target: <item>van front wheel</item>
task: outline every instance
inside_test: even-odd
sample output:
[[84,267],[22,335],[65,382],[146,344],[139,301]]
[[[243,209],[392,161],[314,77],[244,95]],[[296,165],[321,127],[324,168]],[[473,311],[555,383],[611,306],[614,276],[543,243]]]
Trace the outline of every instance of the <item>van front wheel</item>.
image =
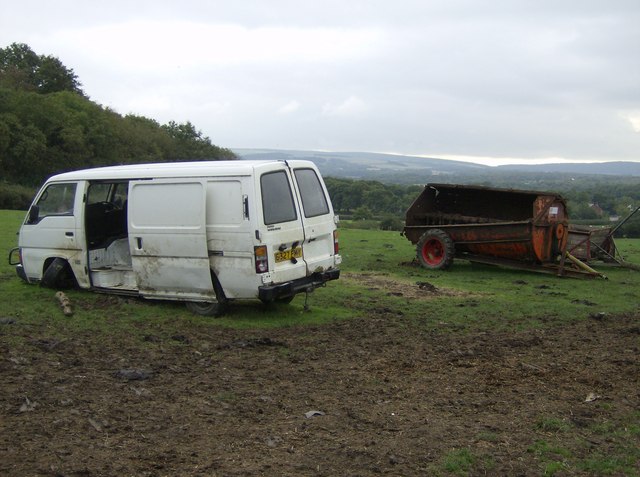
[[74,288],[76,284],[75,277],[68,262],[61,258],[55,258],[46,268],[43,274],[40,284],[45,287],[55,289],[65,289]]
[[211,316],[218,317],[222,315],[224,311],[224,305],[218,302],[199,302],[187,301],[186,304],[187,309],[193,313],[202,316]]

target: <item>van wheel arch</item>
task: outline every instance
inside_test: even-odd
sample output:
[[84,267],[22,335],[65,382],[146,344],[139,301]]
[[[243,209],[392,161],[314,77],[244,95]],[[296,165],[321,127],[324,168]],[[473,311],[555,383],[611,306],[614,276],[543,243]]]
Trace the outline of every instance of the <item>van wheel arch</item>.
[[44,265],[42,278],[40,282],[41,286],[54,289],[65,289],[74,288],[78,285],[73,271],[67,260],[59,257],[55,257],[46,260]]

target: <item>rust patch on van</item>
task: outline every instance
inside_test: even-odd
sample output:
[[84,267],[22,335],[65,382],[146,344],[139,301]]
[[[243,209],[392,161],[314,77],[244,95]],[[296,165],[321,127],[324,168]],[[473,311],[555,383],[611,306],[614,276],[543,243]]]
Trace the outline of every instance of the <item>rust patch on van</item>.
[[343,273],[340,278],[371,290],[378,290],[382,293],[389,296],[396,296],[410,299],[425,300],[444,296],[457,297],[471,296],[472,294],[464,291],[440,287],[429,282],[423,281],[402,281],[384,274],[362,273]]

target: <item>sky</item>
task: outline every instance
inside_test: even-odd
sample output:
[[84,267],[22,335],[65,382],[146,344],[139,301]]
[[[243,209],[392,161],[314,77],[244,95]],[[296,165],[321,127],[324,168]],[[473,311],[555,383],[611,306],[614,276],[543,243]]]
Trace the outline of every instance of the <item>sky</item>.
[[15,42],[28,44],[37,54],[52,55],[77,74],[86,94],[94,101],[121,114],[143,115],[161,123],[190,121],[215,144],[223,147],[382,152],[465,160],[487,164],[631,160],[640,162],[640,0],[315,0],[180,0],[111,0],[107,2],[80,0],[0,0],[0,48]]

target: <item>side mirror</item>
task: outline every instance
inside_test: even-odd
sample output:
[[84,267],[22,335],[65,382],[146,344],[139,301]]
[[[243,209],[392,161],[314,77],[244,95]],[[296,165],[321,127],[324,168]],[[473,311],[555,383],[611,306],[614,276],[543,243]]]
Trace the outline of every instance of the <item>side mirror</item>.
[[28,221],[27,223],[32,224],[36,224],[39,220],[39,206],[37,205],[32,205],[30,209],[29,208]]

